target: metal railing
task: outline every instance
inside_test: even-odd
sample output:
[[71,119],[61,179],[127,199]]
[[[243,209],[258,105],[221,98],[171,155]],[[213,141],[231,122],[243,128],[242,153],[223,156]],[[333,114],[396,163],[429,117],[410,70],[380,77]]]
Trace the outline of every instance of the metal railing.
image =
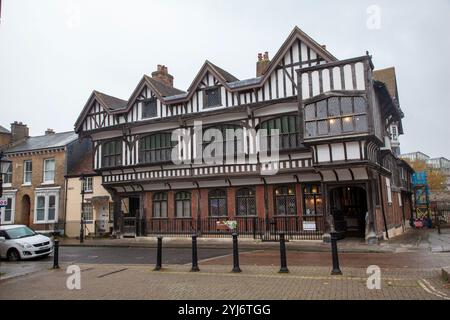
[[236,221],[236,231],[240,237],[244,237],[272,241],[278,240],[280,233],[283,233],[287,239],[296,240],[321,240],[324,232],[324,221],[323,216],[318,215],[300,217],[296,216],[283,216],[273,217],[268,219],[256,217],[236,217],[232,219],[228,217],[211,218],[159,218],[151,219],[145,222],[146,228],[146,234],[150,236],[161,235],[178,237],[180,236],[187,237],[195,233],[200,237],[231,237],[234,230],[227,227],[223,222],[229,220]]

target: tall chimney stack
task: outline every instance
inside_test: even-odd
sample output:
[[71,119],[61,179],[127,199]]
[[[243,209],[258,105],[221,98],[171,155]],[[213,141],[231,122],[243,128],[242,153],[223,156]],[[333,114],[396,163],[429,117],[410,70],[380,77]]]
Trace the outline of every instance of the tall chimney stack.
[[45,132],[45,135],[54,134],[55,134],[55,131],[52,129],[48,128]]
[[16,142],[25,139],[29,137],[29,129],[26,124],[24,124],[21,122],[14,121],[16,122],[12,123],[11,124],[11,142]]
[[270,63],[269,55],[267,51],[264,54],[260,53],[258,53],[258,60],[256,64],[256,73],[257,77],[263,75],[267,68]]
[[168,73],[168,68],[164,65],[157,65],[157,71],[152,72],[152,78],[168,86],[173,87],[173,76]]

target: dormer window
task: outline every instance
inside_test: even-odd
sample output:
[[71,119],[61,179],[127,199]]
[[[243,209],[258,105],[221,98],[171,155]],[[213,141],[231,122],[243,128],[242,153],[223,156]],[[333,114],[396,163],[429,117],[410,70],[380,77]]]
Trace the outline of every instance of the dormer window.
[[214,88],[206,89],[204,92],[204,108],[208,108],[221,106],[221,101],[220,90],[219,86]]
[[143,119],[148,118],[152,118],[157,116],[157,101],[155,98],[151,98],[153,99],[146,100],[142,102],[142,117]]

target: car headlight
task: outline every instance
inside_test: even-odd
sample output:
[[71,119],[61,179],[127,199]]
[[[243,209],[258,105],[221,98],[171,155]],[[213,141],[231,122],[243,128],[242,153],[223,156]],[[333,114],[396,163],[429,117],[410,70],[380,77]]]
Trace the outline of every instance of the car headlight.
[[25,249],[29,249],[32,248],[32,245],[28,243],[21,243],[20,246]]

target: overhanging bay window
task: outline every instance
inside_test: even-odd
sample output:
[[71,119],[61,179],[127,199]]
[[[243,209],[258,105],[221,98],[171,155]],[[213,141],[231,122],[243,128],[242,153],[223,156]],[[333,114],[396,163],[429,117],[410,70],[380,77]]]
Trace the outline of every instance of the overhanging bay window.
[[[287,115],[283,116],[262,122],[260,129],[267,130],[266,135],[267,133],[268,138],[274,134],[273,130],[278,130],[279,134],[279,146],[280,150],[283,150],[297,148],[300,146],[299,135],[298,116],[294,115]],[[270,151],[270,138],[267,142]]]
[[109,141],[102,144],[102,166],[105,167],[111,167],[120,166],[122,163],[122,140],[118,139],[117,140]]
[[57,222],[58,218],[59,194],[59,190],[53,190],[54,188],[46,190],[40,190],[36,192],[35,196],[35,208],[34,223],[38,224],[39,223],[46,223]]
[[157,133],[159,134],[154,134],[144,137],[139,140],[139,163],[152,163],[167,162],[171,161],[171,156],[172,150],[177,144],[177,142],[171,140],[171,133]]
[[358,133],[363,133],[368,131],[368,124],[366,100],[362,97],[358,96],[352,97],[332,97],[325,99],[306,105],[304,109],[305,131],[305,139],[310,138],[315,138],[325,136],[331,136]]

